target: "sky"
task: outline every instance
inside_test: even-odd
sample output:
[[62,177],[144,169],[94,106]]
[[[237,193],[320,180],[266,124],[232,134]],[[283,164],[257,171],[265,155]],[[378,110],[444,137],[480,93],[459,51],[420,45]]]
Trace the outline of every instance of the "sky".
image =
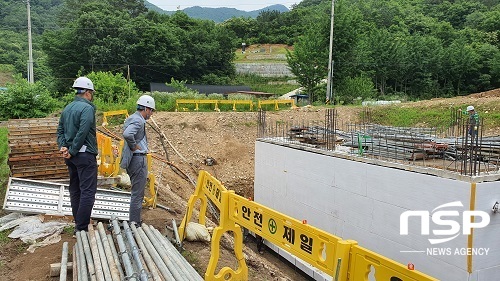
[[285,6],[290,9],[292,5],[300,2],[300,0],[249,0],[245,1],[229,0],[219,0],[215,1],[207,0],[147,0],[147,1],[164,10],[170,11],[174,11],[180,8],[181,10],[190,7],[197,6],[210,8],[227,7],[245,11],[251,11],[260,9],[269,6],[277,4],[281,4]]

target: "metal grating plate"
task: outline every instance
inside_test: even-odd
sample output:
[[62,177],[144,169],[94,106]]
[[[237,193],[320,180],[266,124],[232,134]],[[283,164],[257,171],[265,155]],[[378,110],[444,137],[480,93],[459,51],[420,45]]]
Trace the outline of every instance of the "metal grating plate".
[[[72,216],[69,194],[69,186],[65,184],[11,177],[9,181],[3,207],[6,211],[26,213]],[[92,214],[92,218],[105,219],[111,219],[111,216],[116,216],[121,220],[128,220],[128,216],[130,200],[130,193],[126,192],[102,189],[98,188]]]

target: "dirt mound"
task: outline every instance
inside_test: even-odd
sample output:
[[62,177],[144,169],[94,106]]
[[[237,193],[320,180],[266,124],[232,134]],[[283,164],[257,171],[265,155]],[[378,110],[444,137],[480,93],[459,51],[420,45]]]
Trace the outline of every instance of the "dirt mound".
[[484,92],[477,93],[469,95],[470,97],[475,98],[489,98],[500,97],[500,88],[496,89]]

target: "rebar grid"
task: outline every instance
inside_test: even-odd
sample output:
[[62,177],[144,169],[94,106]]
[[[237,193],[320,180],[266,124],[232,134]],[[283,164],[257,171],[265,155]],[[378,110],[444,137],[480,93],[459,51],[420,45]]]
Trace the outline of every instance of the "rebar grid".
[[500,173],[500,137],[484,137],[484,121],[481,117],[478,124],[471,124],[470,118],[464,118],[455,110],[451,110],[449,125],[439,128],[417,127],[403,127],[385,126],[372,123],[372,115],[370,109],[365,109],[361,116],[361,123],[343,123],[339,117],[335,109],[327,109],[323,120],[285,120],[266,118],[266,111],[258,111],[258,138],[286,145],[297,145],[322,150],[348,154],[366,158],[417,166],[428,167],[445,170],[467,176],[475,176]]

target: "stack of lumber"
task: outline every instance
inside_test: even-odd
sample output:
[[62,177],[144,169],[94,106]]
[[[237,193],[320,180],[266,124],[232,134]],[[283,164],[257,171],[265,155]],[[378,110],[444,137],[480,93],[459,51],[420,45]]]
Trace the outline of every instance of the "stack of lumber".
[[8,162],[12,177],[35,179],[62,179],[68,177],[67,168],[59,151],[57,143],[57,134],[58,118],[38,118],[34,119],[25,119],[9,120],[8,125],[8,140],[10,152]]

